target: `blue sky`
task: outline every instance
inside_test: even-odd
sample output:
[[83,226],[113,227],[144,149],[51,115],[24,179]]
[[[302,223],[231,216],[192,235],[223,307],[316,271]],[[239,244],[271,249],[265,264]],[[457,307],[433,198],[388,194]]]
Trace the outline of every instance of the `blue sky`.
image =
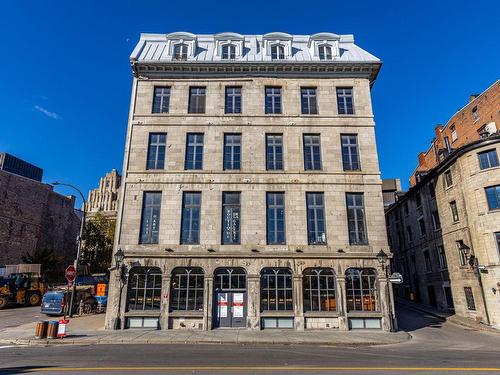
[[[481,92],[500,77],[500,33],[498,25],[500,1],[340,1],[334,0],[310,2],[276,1],[143,1],[34,1],[8,0],[3,2],[0,17],[0,45],[2,50],[0,88],[0,150],[11,153],[43,168],[45,182],[57,180],[75,184],[85,192],[98,184],[98,178],[113,167],[121,171],[131,85],[131,73],[128,58],[141,32],[163,33],[182,30],[197,33],[212,33],[226,31],[255,34],[273,31],[283,31],[294,34],[308,34],[324,31],[355,35],[356,43],[383,60],[384,64],[372,92],[377,132],[377,140],[383,177],[400,177],[405,185],[416,163],[418,152],[428,147],[436,124],[443,123],[468,100],[469,94]],[[69,190],[58,188],[61,193],[71,194]]]

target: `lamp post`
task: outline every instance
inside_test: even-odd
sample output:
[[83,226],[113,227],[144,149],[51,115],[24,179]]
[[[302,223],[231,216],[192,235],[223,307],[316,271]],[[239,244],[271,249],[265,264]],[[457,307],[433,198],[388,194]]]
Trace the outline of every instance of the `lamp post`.
[[69,311],[69,317],[73,317],[73,306],[74,298],[76,291],[76,282],[78,275],[78,264],[80,259],[82,247],[82,238],[85,224],[86,210],[85,212],[86,202],[85,198],[83,194],[78,188],[73,185],[59,182],[54,182],[50,184],[53,186],[66,186],[76,190],[79,194],[83,202],[82,219],[78,238],[78,242],[77,253],[76,258],[74,262],[75,272],[75,280],[73,283]]
[[121,320],[120,316],[121,304],[121,297],[123,285],[123,269],[124,253],[120,247],[114,255],[115,264],[115,268],[119,278],[119,287],[118,298],[119,296],[117,314],[114,324],[114,329],[117,330],[121,328]]
[[383,271],[385,275],[386,280],[386,284],[385,289],[387,304],[388,302],[390,321],[390,331],[393,332],[394,330],[394,324],[393,313],[392,300],[390,291],[389,286],[388,265],[386,264],[388,260],[388,255],[381,249],[377,255],[378,256],[376,256]]

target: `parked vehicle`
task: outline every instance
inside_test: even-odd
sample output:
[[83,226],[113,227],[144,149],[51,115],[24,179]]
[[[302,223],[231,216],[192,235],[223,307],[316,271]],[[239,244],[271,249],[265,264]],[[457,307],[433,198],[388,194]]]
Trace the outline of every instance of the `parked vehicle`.
[[41,264],[21,264],[17,265],[10,265],[6,266],[3,275],[0,279],[0,310],[10,304],[14,304],[26,306],[35,306],[40,305],[42,297],[46,290],[46,285],[43,281],[40,272],[41,268]]
[[[71,294],[71,289],[69,292],[65,289],[55,289],[44,294],[41,306],[41,312],[47,315],[55,315],[57,316],[64,315],[64,313],[69,314],[69,309]],[[73,304],[73,314],[78,312],[81,314],[85,313],[87,314],[96,310],[98,302],[94,296],[93,296],[91,288],[83,288],[77,287]],[[78,311],[81,307],[82,311]]]

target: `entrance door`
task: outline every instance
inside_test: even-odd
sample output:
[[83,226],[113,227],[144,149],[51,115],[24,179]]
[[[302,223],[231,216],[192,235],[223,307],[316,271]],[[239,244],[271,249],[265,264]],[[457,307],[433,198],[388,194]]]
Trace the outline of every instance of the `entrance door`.
[[246,323],[247,308],[246,307],[246,292],[230,292],[218,291],[216,294],[216,300],[215,323],[216,327],[221,328],[234,328],[245,327]]
[[434,307],[437,307],[437,303],[435,291],[434,286],[428,286],[428,290],[429,304]]

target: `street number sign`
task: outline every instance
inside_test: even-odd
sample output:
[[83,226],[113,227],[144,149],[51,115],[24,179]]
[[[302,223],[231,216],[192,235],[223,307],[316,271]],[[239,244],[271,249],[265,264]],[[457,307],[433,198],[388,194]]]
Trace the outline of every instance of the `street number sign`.
[[75,280],[76,276],[76,270],[74,266],[73,265],[69,265],[66,269],[65,272],[65,276],[68,282],[71,283]]

